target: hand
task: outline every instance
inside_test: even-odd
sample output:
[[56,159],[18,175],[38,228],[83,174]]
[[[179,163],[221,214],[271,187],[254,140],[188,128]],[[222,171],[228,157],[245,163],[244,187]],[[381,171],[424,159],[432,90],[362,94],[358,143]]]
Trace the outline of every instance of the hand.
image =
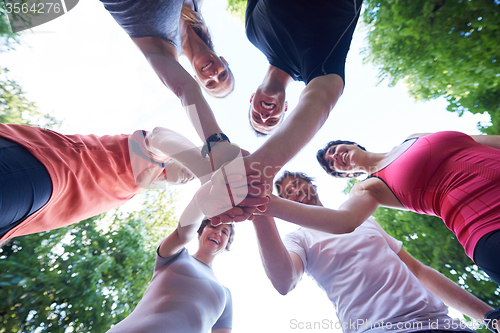
[[282,167],[276,167],[271,165],[267,165],[260,161],[255,158],[251,153],[249,156],[242,157],[246,168],[246,176],[253,176],[255,180],[254,181],[265,185],[266,196],[272,193],[274,177],[281,168]]
[[[246,179],[238,175],[230,175],[226,178],[231,185],[230,186],[225,183],[220,181],[213,183],[210,181],[201,186],[195,195],[195,199],[198,207],[207,217],[213,217],[213,224],[216,225],[221,223],[238,222],[248,219],[257,208],[266,209],[261,207],[266,204],[270,199],[266,197],[252,197],[259,192],[263,192],[261,187],[257,186],[249,187]],[[235,206],[235,202],[242,206]]]
[[[263,211],[267,208],[261,204],[256,206],[254,199],[267,197],[267,187],[260,182],[260,177],[254,174],[246,176],[248,172],[245,166],[244,158],[239,157],[230,162],[225,164],[218,170],[214,174],[211,180],[212,186],[221,188],[226,185],[229,194],[232,194],[229,199],[233,198],[232,205],[233,207],[238,206],[242,209],[237,212],[244,211],[244,214],[238,213],[239,217],[238,220],[244,215],[245,219],[250,218],[255,211]],[[213,217],[212,222],[216,224],[230,220],[230,216],[226,214],[215,214],[208,217]],[[230,182],[227,175],[232,175],[233,178]],[[241,192],[247,188],[247,193]],[[236,175],[240,175],[236,181]],[[233,194],[239,192],[239,196]],[[241,201],[245,198],[245,201]],[[246,153],[246,151],[241,152]]]

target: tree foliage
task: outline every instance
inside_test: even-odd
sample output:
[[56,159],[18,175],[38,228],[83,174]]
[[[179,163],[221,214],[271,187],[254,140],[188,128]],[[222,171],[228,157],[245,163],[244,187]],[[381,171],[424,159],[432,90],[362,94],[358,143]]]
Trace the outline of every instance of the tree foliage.
[[443,96],[449,103],[448,110],[458,112],[460,116],[465,111],[476,113],[489,112],[493,126],[480,129],[489,134],[500,134],[500,69],[499,65],[500,43],[500,2],[496,0],[459,0],[455,1],[433,0],[388,0],[384,1],[366,0],[363,21],[368,26],[367,45],[364,51],[365,59],[378,67],[380,80],[387,79],[392,87],[399,81],[406,81],[410,93],[416,100],[428,100]]
[[227,9],[231,15],[235,17],[241,21],[242,22],[244,22],[247,0],[228,0]]
[[45,114],[39,111],[37,105],[28,99],[24,91],[17,82],[8,77],[8,69],[0,67],[0,123],[35,125],[50,128],[52,128],[59,123],[56,119],[48,114]]
[[17,35],[13,33],[8,18],[5,6],[4,1],[0,1],[0,52],[5,51],[10,49],[18,42]]
[[156,246],[175,225],[172,209],[172,197],[167,193],[152,192],[146,198],[143,210],[127,214],[100,215],[67,227],[47,232],[15,238],[0,250],[0,332],[103,332],[126,317],[135,307],[145,290],[153,272]]
[[[37,105],[26,97],[26,94],[19,84],[8,76],[8,69],[0,67],[0,123],[18,124],[35,125],[50,128],[54,128],[59,122],[53,117],[48,114],[45,114],[39,111]],[[5,9],[4,2],[0,2],[0,53],[13,49],[14,44],[19,42],[16,34],[12,33]]]

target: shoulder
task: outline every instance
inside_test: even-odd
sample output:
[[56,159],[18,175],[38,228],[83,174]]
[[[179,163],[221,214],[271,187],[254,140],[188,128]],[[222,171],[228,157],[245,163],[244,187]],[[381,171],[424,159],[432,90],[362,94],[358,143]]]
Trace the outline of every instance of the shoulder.
[[426,136],[432,133],[415,133],[411,135],[406,138],[406,140],[420,137]]
[[375,177],[369,176],[370,177],[362,181],[356,183],[351,190],[350,195],[357,194],[357,195],[361,194],[365,194],[365,192],[369,192],[378,191],[383,184],[381,180],[379,178]]
[[159,249],[161,245],[157,248],[156,259],[155,270],[169,265],[178,260],[189,258],[189,254],[186,248],[184,247],[172,255],[171,255],[167,257],[162,257],[159,253]]
[[298,241],[304,238],[306,233],[307,228],[300,227],[302,228],[300,228],[285,235],[284,239],[287,240],[294,240]]

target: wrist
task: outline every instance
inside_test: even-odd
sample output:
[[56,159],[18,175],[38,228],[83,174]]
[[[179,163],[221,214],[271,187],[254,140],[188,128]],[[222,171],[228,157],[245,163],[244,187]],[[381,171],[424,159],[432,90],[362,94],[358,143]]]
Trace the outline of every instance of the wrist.
[[215,133],[210,136],[207,139],[201,151],[202,157],[205,158],[209,155],[213,147],[217,145],[219,143],[225,141],[230,142],[229,138],[223,133]]

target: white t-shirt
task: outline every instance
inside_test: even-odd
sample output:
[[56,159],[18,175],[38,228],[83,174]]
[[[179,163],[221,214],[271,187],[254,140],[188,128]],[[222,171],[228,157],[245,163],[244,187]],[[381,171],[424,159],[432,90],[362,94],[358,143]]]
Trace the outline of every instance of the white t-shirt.
[[397,254],[401,249],[402,243],[389,236],[376,222],[373,218],[370,218],[350,234],[336,235],[304,228],[296,230],[285,237],[284,244],[288,250],[299,255],[303,263],[305,272],[311,276],[327,294],[335,307],[339,321],[337,327],[341,326],[345,333],[359,332],[408,332],[433,329],[467,329],[460,326],[460,322],[447,316],[447,308],[439,299],[428,291],[411,272]]

